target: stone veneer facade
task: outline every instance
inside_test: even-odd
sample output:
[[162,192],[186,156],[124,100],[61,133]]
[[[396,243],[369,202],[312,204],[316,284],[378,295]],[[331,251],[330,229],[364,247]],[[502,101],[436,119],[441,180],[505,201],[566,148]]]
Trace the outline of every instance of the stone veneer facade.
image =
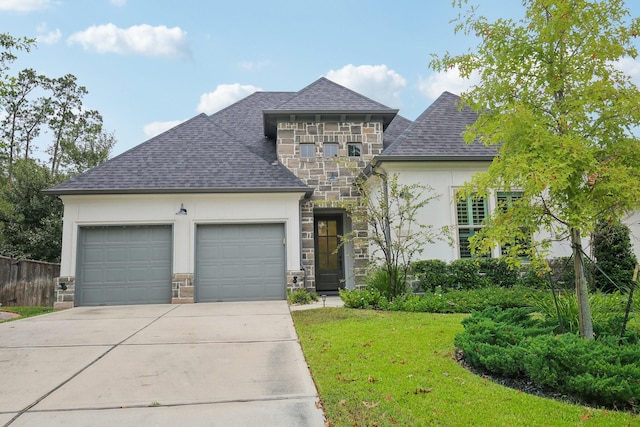
[[[340,202],[357,199],[358,194],[353,185],[354,179],[354,169],[346,163],[356,164],[358,171],[363,169],[373,158],[383,151],[383,122],[347,121],[323,121],[317,120],[312,122],[279,122],[277,126],[277,153],[279,161],[305,183],[314,190],[312,197],[302,202],[301,209],[301,260],[306,276],[306,288],[315,291],[315,264],[314,215],[318,209],[339,208]],[[344,254],[353,257],[353,272],[345,272],[346,277],[352,274],[356,287],[361,283],[369,259],[367,247],[355,247],[352,254]],[[314,157],[301,157],[301,144],[314,144]],[[324,157],[324,144],[337,144],[337,157]],[[350,143],[361,144],[360,156],[348,156],[348,147]],[[351,229],[343,232],[356,232],[367,233],[366,224],[352,224]]]

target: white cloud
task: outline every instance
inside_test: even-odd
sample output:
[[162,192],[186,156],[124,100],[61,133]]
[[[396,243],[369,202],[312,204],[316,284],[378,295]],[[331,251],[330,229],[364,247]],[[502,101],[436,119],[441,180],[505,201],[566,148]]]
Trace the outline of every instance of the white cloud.
[[261,88],[250,85],[241,85],[236,83],[234,84],[224,84],[218,85],[214,91],[201,95],[199,103],[197,107],[197,111],[202,113],[211,114],[257,91],[261,91]]
[[185,120],[173,120],[175,121],[158,122],[160,121],[153,122],[148,124],[144,126],[143,130],[145,134],[149,139],[164,132],[178,125]]
[[615,68],[621,71],[625,74],[628,75],[635,84],[640,86],[640,61],[630,58],[626,57],[617,61],[613,64]]
[[50,32],[46,23],[42,23],[37,26],[37,31],[39,35],[37,37],[37,42],[47,44],[54,44],[58,42],[62,37],[62,33],[60,29],[56,29]]
[[480,82],[480,76],[478,72],[473,71],[469,79],[461,78],[457,68],[453,68],[444,72],[434,73],[425,79],[421,78],[420,79],[418,87],[419,91],[431,99],[435,99],[441,95],[444,91],[448,91],[457,95],[459,95]]
[[114,6],[121,7],[125,5],[127,1],[128,0],[109,0],[110,4]]
[[52,0],[0,0],[0,11],[29,12],[39,10],[43,10],[57,3]]
[[189,45],[186,32],[178,27],[168,28],[164,26],[137,25],[126,29],[119,28],[110,23],[105,25],[93,26],[83,31],[75,33],[68,38],[69,45],[76,43],[82,45],[85,50],[101,53],[134,54],[163,57],[190,57]]
[[366,65],[356,66],[349,64],[338,70],[330,70],[326,75],[327,78],[337,83],[384,104],[398,109],[401,105],[400,94],[406,85],[406,81],[401,75],[394,71],[389,69],[386,65]]

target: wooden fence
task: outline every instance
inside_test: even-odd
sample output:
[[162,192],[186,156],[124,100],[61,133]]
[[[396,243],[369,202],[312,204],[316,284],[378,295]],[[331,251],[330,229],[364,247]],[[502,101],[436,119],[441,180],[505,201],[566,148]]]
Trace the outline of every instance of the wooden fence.
[[53,306],[55,289],[54,278],[59,277],[60,269],[60,265],[56,264],[29,260],[20,260],[3,257],[0,257],[0,304],[5,307],[16,306]]

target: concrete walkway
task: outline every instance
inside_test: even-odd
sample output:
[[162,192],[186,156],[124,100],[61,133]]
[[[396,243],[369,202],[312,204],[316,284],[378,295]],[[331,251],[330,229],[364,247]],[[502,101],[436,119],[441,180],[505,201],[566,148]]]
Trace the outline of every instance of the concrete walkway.
[[339,296],[327,296],[324,301],[321,299],[318,301],[309,304],[291,305],[290,308],[291,311],[305,310],[318,308],[329,307],[335,308],[345,306]]
[[157,305],[78,308],[0,324],[0,426],[102,426],[125,425],[154,426],[324,426],[323,413],[317,406],[317,393],[301,350],[286,301],[269,302],[219,303],[184,305]]

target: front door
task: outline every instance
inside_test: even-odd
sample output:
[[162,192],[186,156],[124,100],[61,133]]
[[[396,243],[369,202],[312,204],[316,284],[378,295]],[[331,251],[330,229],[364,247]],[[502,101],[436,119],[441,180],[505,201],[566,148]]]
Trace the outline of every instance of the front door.
[[324,215],[315,217],[314,225],[315,229],[315,254],[316,276],[316,292],[327,292],[338,291],[344,276],[343,271],[343,248],[339,245],[343,230],[342,215]]

